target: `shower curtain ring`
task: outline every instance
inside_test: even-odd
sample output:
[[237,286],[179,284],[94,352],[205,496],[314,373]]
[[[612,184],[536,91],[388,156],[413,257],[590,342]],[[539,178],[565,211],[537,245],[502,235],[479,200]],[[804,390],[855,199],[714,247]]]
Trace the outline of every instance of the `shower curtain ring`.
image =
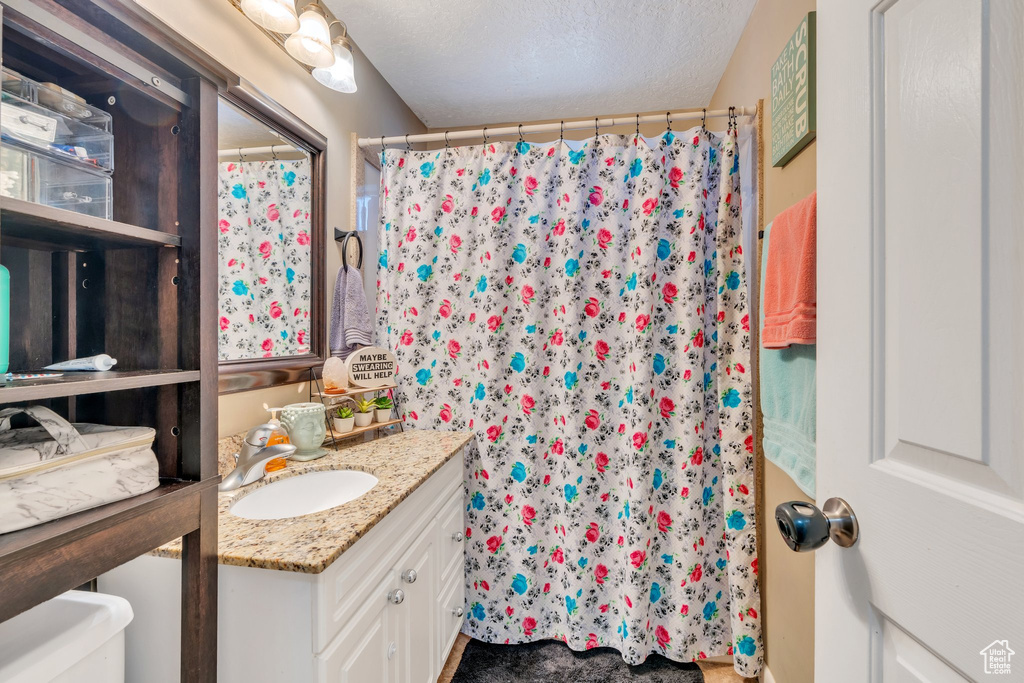
[[522,124],[518,124],[519,141],[521,142],[525,142],[523,137],[522,128]]
[[702,131],[706,132],[706,108],[702,110],[702,123],[701,127]]
[[599,135],[599,121],[597,117],[595,117],[595,137]]
[[411,151],[412,150],[411,145],[409,141],[409,134],[406,134],[405,137],[406,147],[407,151]]
[[563,119],[560,123],[560,139],[559,137],[560,142],[564,141],[564,121]]
[[637,114],[636,117],[636,134],[635,139],[638,139],[640,135],[640,129],[639,114]]
[[485,146],[488,142],[487,133],[487,127],[485,126],[482,131],[483,139]]
[[666,112],[666,116],[667,132],[671,133],[672,132],[671,125],[671,121],[670,112]]
[[245,162],[244,161],[244,157],[242,153],[242,147],[239,147],[238,150],[239,159],[239,163]]
[[272,160],[276,162],[278,159],[275,149],[275,145],[271,145],[271,150]]
[[446,130],[444,134],[446,145],[446,149],[450,149],[449,131]]

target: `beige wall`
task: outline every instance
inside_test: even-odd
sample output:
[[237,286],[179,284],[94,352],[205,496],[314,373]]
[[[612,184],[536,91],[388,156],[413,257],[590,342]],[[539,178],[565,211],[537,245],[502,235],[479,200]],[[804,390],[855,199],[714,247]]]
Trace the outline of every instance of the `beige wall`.
[[[347,226],[351,200],[350,133],[355,132],[362,136],[392,135],[426,130],[423,125],[361,53],[354,53],[358,92],[350,95],[338,93],[323,87],[273,43],[226,0],[136,0],[143,6],[218,60],[326,136],[328,140],[326,227],[328,233],[326,262],[328,311],[335,273],[340,265],[340,249],[333,240],[333,228]],[[306,384],[298,384],[273,389],[239,393],[221,397],[219,404],[219,432],[221,436],[237,433],[263,420],[262,403],[278,407],[307,396]]]
[[[766,520],[762,520],[761,529],[765,535],[766,547],[760,562],[763,595],[765,600],[764,621],[767,665],[778,683],[811,683],[813,679],[814,605],[814,557],[812,553],[793,553],[784,543],[773,522],[774,509],[781,502],[807,498],[785,473],[770,462],[766,462],[764,490]],[[765,99],[764,154],[768,161],[764,169],[764,219],[767,224],[782,210],[812,192],[816,186],[816,151],[814,141],[783,168],[770,167],[770,68],[804,14],[815,9],[815,0],[759,0],[709,106],[716,109]]]

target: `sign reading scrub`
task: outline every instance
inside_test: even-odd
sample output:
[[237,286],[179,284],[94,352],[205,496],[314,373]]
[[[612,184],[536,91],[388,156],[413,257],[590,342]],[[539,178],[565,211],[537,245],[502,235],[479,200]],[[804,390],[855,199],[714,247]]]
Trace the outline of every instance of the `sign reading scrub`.
[[772,161],[774,167],[784,166],[814,138],[816,133],[815,79],[816,75],[815,52],[815,12],[810,12],[802,20],[771,69],[771,115]]

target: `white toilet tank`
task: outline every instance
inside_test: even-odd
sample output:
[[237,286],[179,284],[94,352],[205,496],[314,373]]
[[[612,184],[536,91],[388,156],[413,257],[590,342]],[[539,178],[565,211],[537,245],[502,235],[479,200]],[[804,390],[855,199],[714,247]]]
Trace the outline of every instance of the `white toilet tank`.
[[124,683],[124,630],[134,616],[128,600],[116,596],[82,591],[69,591],[0,624],[0,681],[10,683]]

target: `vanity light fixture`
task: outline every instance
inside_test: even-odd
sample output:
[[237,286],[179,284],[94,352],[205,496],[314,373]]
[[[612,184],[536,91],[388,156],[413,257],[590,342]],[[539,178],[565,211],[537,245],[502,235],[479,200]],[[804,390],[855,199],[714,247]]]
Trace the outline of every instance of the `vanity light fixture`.
[[333,54],[335,58],[334,64],[329,67],[318,67],[312,71],[313,77],[324,86],[342,93],[355,93],[357,88],[354,76],[354,65],[351,50],[352,46],[347,33],[347,26],[342,22],[337,20],[330,25],[341,24],[341,33],[331,42]]
[[279,33],[288,34],[295,32],[300,28],[300,22],[296,12],[293,0],[241,0],[241,8],[245,15],[252,21],[265,29]]
[[314,67],[323,68],[331,67],[335,61],[335,55],[331,48],[330,29],[324,11],[317,3],[311,3],[304,8],[299,18],[299,26],[298,31],[289,36],[285,41],[285,48],[292,57],[301,62]]

